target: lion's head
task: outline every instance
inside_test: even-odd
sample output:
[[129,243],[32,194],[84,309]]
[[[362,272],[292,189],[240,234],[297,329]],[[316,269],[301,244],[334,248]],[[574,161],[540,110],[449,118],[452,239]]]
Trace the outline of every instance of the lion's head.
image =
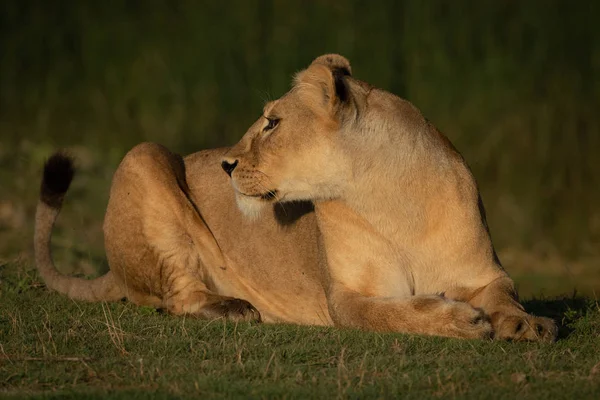
[[331,199],[340,196],[352,173],[351,165],[344,150],[345,142],[340,140],[346,126],[353,124],[360,112],[360,106],[369,90],[368,85],[352,79],[350,63],[342,56],[332,54],[319,57],[305,70],[296,75],[292,89],[279,99],[266,104],[262,115],[248,130],[239,143],[228,152],[222,162],[222,167],[231,177],[239,207],[247,216],[255,216],[269,203],[275,201],[314,200]]

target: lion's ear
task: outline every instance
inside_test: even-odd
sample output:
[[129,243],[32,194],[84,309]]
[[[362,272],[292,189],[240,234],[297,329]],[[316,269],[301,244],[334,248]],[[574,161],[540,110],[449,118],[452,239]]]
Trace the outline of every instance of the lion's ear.
[[349,87],[346,81],[346,77],[351,76],[351,69],[350,64],[347,59],[339,55],[333,54],[329,54],[321,56],[314,60],[308,68],[298,74],[295,79],[295,85],[303,94],[306,101],[311,104],[325,106],[325,110],[329,112],[335,112],[339,105],[346,104],[350,96]]
[[347,76],[351,76],[352,74],[351,67],[349,61],[344,57],[340,55],[336,54],[327,54],[318,57],[313,61],[311,65],[319,64],[324,65],[328,67],[333,70],[341,70],[342,73]]

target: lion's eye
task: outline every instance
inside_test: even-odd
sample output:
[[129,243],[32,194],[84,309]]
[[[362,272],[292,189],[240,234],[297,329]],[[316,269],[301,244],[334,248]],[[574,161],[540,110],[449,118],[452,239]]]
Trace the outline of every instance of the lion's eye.
[[281,119],[273,118],[267,118],[268,122],[268,123],[263,129],[263,131],[268,131],[274,129],[278,124],[280,120]]

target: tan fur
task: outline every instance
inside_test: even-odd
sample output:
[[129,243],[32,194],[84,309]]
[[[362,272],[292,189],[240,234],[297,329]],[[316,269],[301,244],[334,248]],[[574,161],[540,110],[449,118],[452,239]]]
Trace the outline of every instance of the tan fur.
[[256,222],[249,221],[238,209],[229,179],[220,166],[221,158],[228,149],[217,149],[199,152],[182,159],[158,144],[144,143],[135,147],[126,155],[114,175],[104,224],[105,244],[110,273],[95,280],[85,280],[61,275],[55,269],[49,250],[51,228],[59,212],[40,201],[35,240],[37,266],[49,287],[76,299],[88,301],[111,301],[126,298],[136,304],[163,308],[174,314],[189,314],[204,318],[223,317],[234,320],[256,320],[318,325],[332,325],[321,281],[318,229],[311,204],[275,205]]
[[[476,183],[464,160],[449,142],[407,101],[352,78],[349,62],[339,55],[323,55],[296,76],[294,88],[280,99],[267,105],[262,116],[223,160],[228,164],[236,166],[231,175],[239,204],[255,216],[266,203],[264,192],[275,192],[279,201],[313,200],[326,258],[326,293],[330,315],[337,325],[361,328],[470,338],[485,337],[494,332],[497,337],[507,339],[554,340],[557,328],[551,320],[527,315],[517,300],[514,285],[497,260],[490,238]],[[270,118],[279,121],[274,129],[264,130]]]
[[[129,152],[115,173],[104,228],[110,280],[115,292],[138,304],[167,308],[171,313],[237,319],[345,326],[371,330],[404,332],[467,338],[497,337],[505,339],[554,340],[557,329],[552,321],[526,314],[517,301],[513,283],[497,261],[479,203],[479,195],[473,176],[455,148],[408,102],[353,78],[348,60],[338,55],[324,55],[315,60],[308,69],[298,74],[291,92],[265,106],[264,112],[234,148],[197,152],[182,160],[157,144],[141,144]],[[40,270],[49,287],[83,300],[103,300],[81,294],[82,283],[56,273],[49,254],[49,235],[57,212],[40,202],[36,232],[36,250]],[[231,173],[231,180],[220,168],[221,161]],[[268,119],[279,120],[270,130]]]

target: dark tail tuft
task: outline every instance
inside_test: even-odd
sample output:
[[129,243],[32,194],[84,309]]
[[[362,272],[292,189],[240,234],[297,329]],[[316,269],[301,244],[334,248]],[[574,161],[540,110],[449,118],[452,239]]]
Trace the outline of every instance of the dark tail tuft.
[[65,194],[69,187],[75,172],[73,158],[67,154],[58,152],[52,155],[46,162],[44,168],[40,196],[41,200],[49,206],[55,208],[60,208]]

